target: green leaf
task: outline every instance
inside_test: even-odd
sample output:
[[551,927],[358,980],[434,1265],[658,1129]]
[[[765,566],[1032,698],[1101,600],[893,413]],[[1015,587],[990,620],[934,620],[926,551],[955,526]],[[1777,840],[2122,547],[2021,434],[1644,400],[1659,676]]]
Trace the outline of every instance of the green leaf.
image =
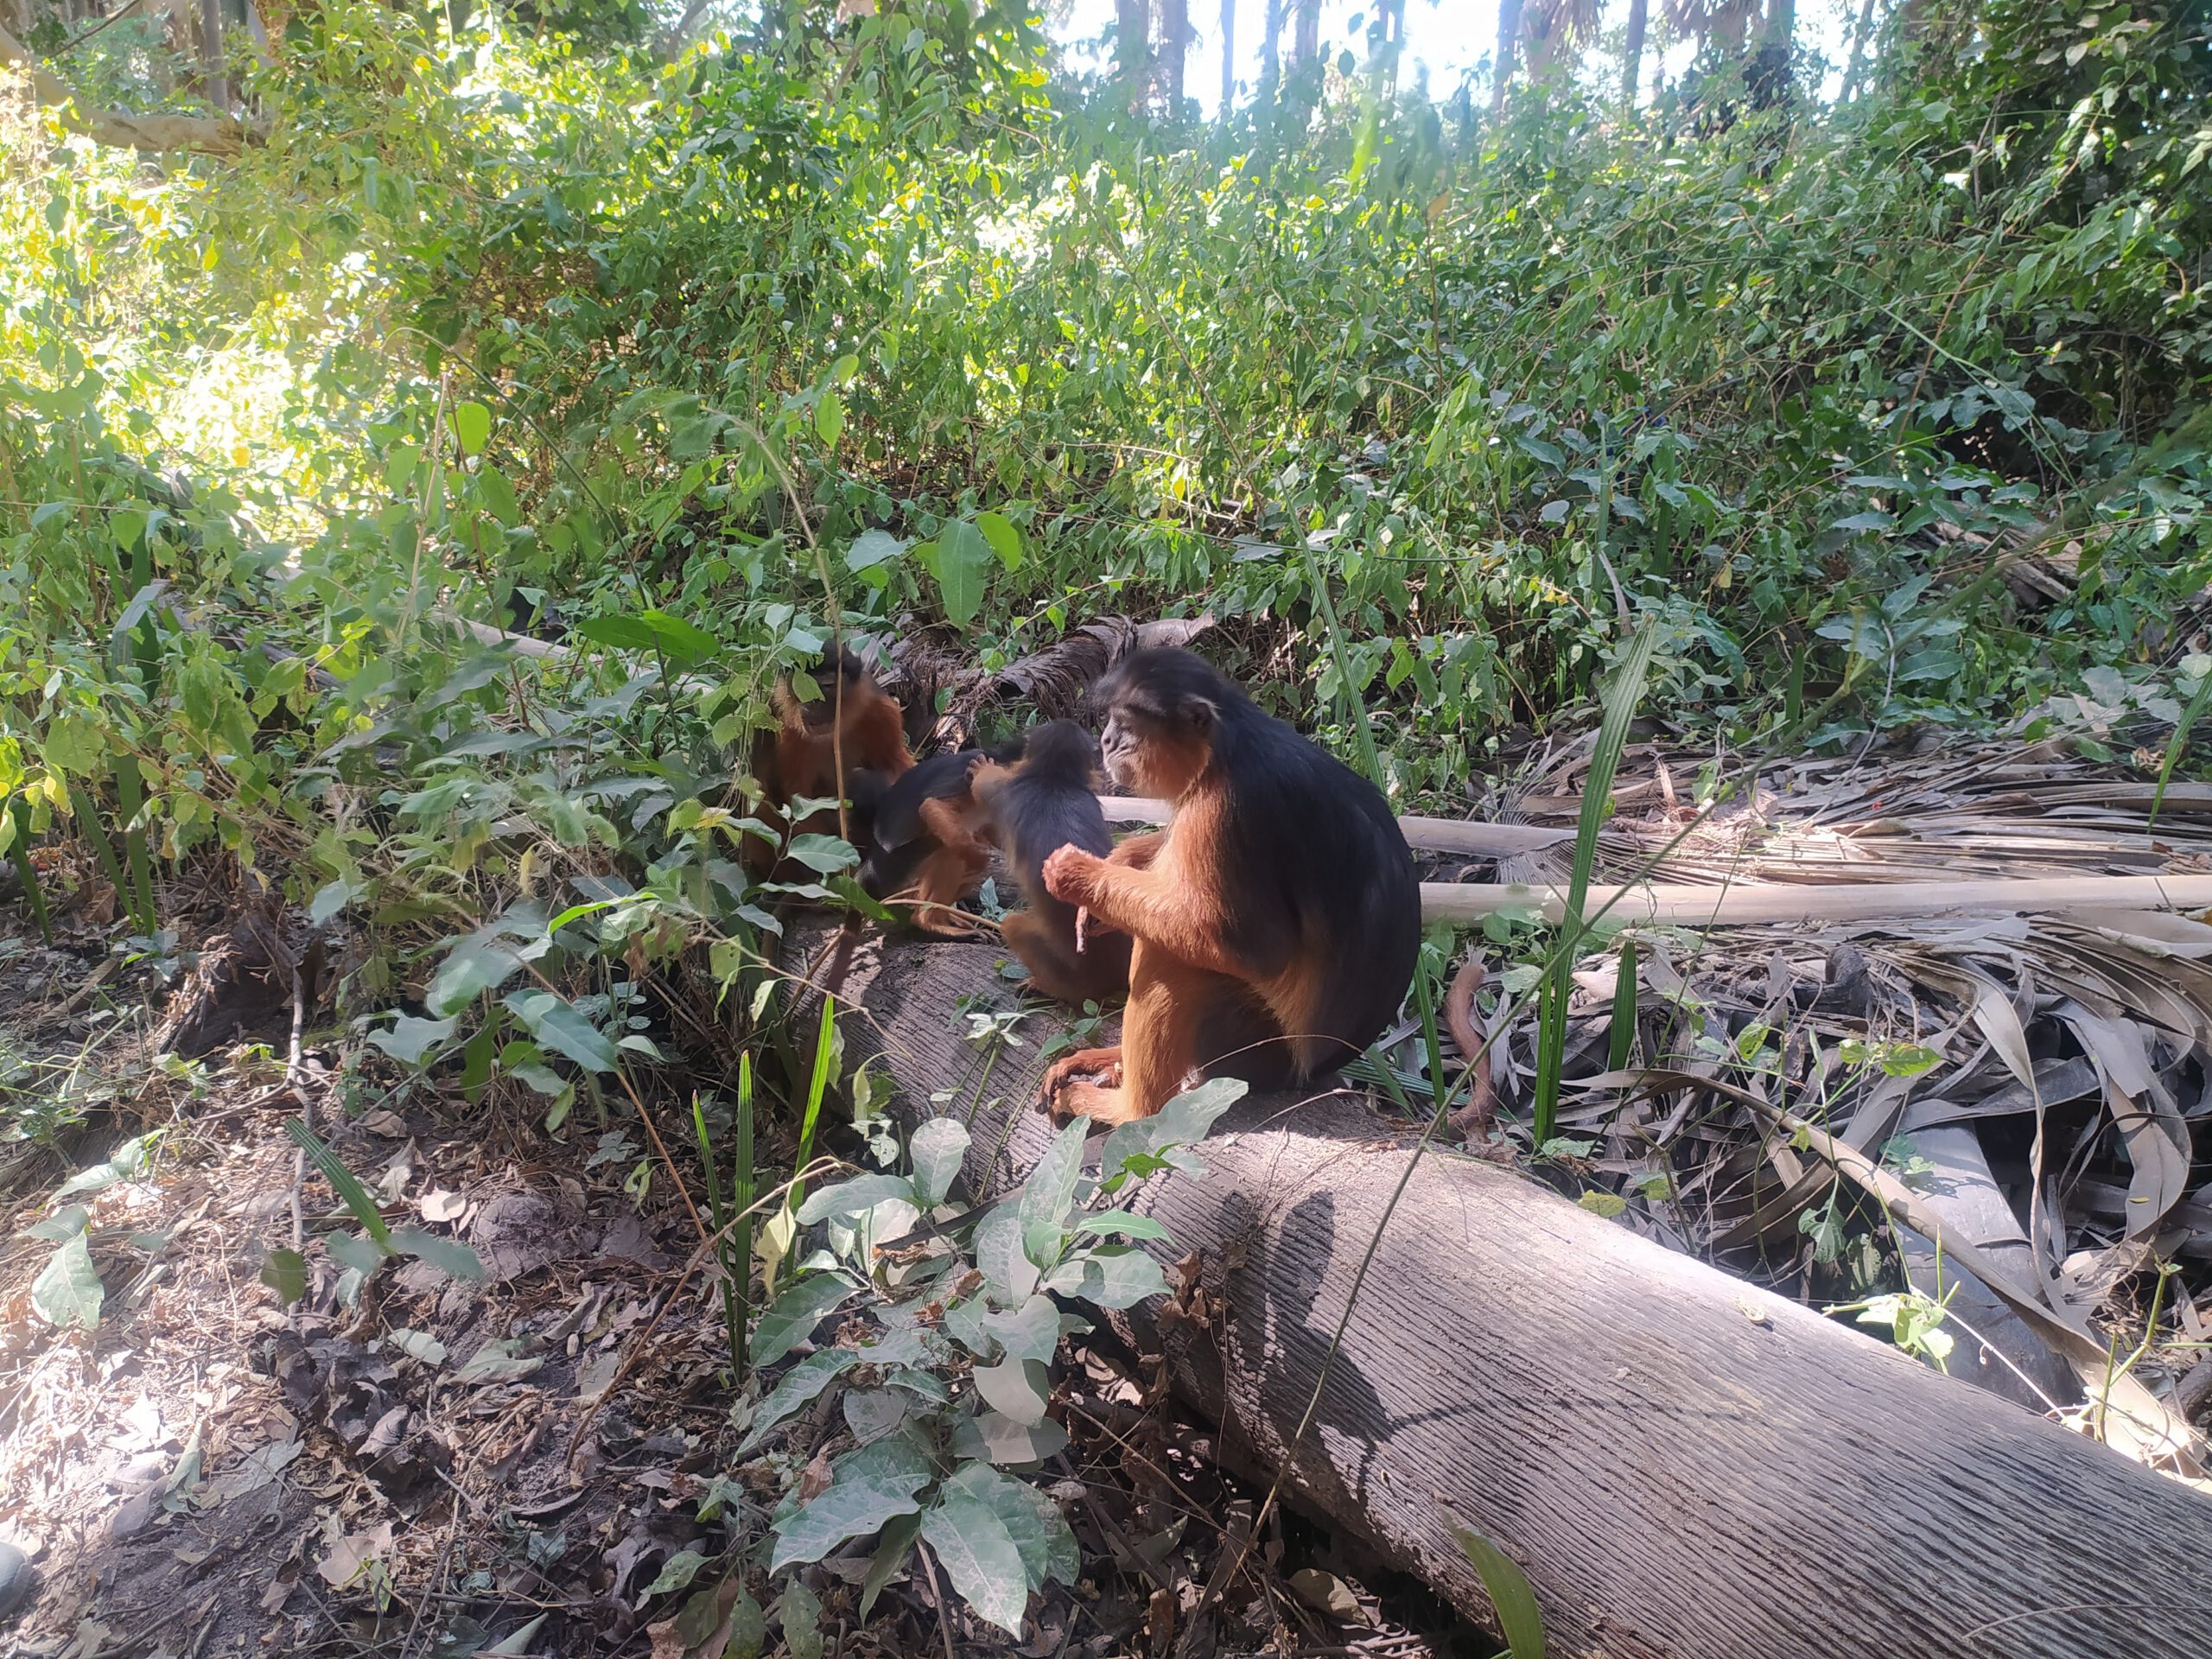
[[862,1356],[850,1350],[833,1347],[809,1356],[792,1367],[778,1382],[757,1408],[750,1429],[736,1452],[741,1458],[764,1441],[771,1433],[792,1414],[819,1396],[841,1373],[860,1361]]
[[963,519],[948,522],[933,543],[927,544],[925,564],[937,581],[947,618],[957,626],[966,626],[977,615],[982,602],[986,573],[993,555],[988,542],[974,524]]
[[838,442],[845,426],[845,412],[842,398],[835,391],[823,394],[817,404],[815,414],[817,432],[824,445],[834,448]]
[[1083,1299],[1102,1308],[1115,1310],[1129,1307],[1152,1296],[1166,1293],[1169,1287],[1157,1260],[1137,1246],[1105,1246],[1084,1252],[1060,1266],[1046,1281],[1046,1289]]
[[998,1344],[1008,1359],[1029,1360],[1048,1366],[1056,1355],[1061,1333],[1060,1313],[1050,1297],[1035,1294],[1013,1313],[983,1314],[982,1326]]
[[506,996],[504,1005],[519,1019],[538,1043],[592,1071],[614,1071],[619,1066],[617,1046],[568,1001],[550,991],[523,991]]
[[[1170,1149],[1202,1141],[1216,1121],[1249,1091],[1243,1080],[1224,1077],[1206,1080],[1197,1088],[1174,1096],[1156,1115],[1117,1127],[1109,1134],[1101,1150],[1100,1165],[1102,1178],[1110,1179],[1118,1175],[1143,1173],[1143,1166]],[[1128,1168],[1134,1159],[1141,1166],[1134,1173]]]
[[956,1118],[942,1116],[928,1120],[915,1128],[908,1147],[913,1168],[912,1185],[916,1202],[926,1211],[944,1203],[961,1171],[971,1138],[968,1128]]
[[[1055,1567],[1055,1542],[1042,1510],[1033,1499],[1033,1489],[984,1465],[970,1463],[943,1484],[940,1501],[970,1500],[993,1515],[1006,1529],[1020,1554],[1028,1589],[1040,1589]],[[1050,1514],[1065,1528],[1056,1506],[1051,1506]]]
[[1885,512],[1870,511],[1847,516],[1835,520],[1831,528],[1848,532],[1872,531],[1889,529],[1894,522],[1891,515]]
[[877,1550],[862,1583],[858,1611],[859,1620],[864,1624],[876,1599],[905,1565],[920,1533],[921,1519],[918,1512],[893,1519],[883,1527]]
[[279,1248],[270,1251],[264,1262],[258,1276],[261,1282],[276,1293],[282,1306],[289,1307],[298,1303],[305,1295],[308,1285],[308,1265],[302,1253],[289,1248]]
[[816,833],[807,833],[793,836],[785,851],[791,858],[823,874],[830,874],[850,867],[858,861],[858,854],[848,842],[835,836]]
[[342,1269],[365,1279],[374,1273],[391,1252],[372,1236],[334,1231],[321,1236],[325,1249]]
[[1522,450],[1532,457],[1554,467],[1563,467],[1565,461],[1564,454],[1559,448],[1523,430],[1514,433],[1514,442]]
[[670,1556],[658,1576],[643,1593],[645,1598],[675,1592],[687,1588],[706,1564],[708,1559],[696,1549],[687,1548]]
[[370,1032],[368,1040],[391,1058],[408,1066],[419,1066],[431,1050],[452,1038],[458,1022],[451,1018],[434,1020],[423,1019],[403,1013],[396,1014],[391,1027]]
[[894,1518],[918,1513],[920,1506],[912,1489],[850,1478],[841,1478],[772,1529],[777,1537],[769,1567],[772,1573],[791,1564],[818,1560],[849,1540],[876,1532]]
[[810,1195],[799,1208],[797,1218],[803,1226],[827,1220],[844,1221],[865,1216],[880,1204],[894,1199],[913,1203],[912,1185],[906,1179],[887,1173],[872,1173],[822,1189]]
[[737,1601],[730,1611],[728,1642],[719,1659],[757,1659],[766,1648],[768,1635],[765,1614],[750,1592],[741,1588]]
[[41,1317],[58,1327],[90,1331],[97,1327],[104,1300],[104,1287],[92,1263],[86,1237],[81,1232],[62,1243],[31,1285],[31,1306]]
[[365,891],[365,886],[340,878],[323,885],[314,894],[309,909],[309,920],[316,925],[327,923]]
[[849,1389],[842,1400],[842,1408],[847,1425],[858,1442],[864,1445],[897,1430],[906,1422],[910,1407],[906,1396],[893,1389],[887,1388],[869,1389]]
[[295,1117],[285,1121],[285,1130],[330,1185],[351,1215],[361,1224],[381,1255],[389,1253],[390,1232],[374,1198],[329,1147],[300,1120]]
[[1019,531],[1009,520],[995,512],[983,512],[976,516],[976,524],[1004,568],[1010,572],[1019,569],[1022,557],[1022,543]]
[[1070,1440],[1065,1430],[1048,1417],[1033,1426],[1024,1426],[1000,1414],[986,1410],[957,1425],[952,1448],[959,1457],[984,1459],[999,1467],[1031,1468],[1065,1450]]
[[1626,1200],[1618,1195],[1598,1189],[1590,1189],[1582,1192],[1577,1201],[1579,1207],[1601,1217],[1609,1218],[1619,1216],[1627,1209]]
[[976,1264],[985,1276],[992,1294],[1001,1304],[1014,1305],[1025,1300],[1038,1285],[1039,1269],[1024,1252],[1022,1220],[1019,1206],[1025,1198],[1001,1204],[992,1210],[977,1227],[973,1243]]
[[476,487],[486,507],[503,526],[512,529],[519,524],[521,517],[519,505],[512,483],[502,472],[486,463],[480,466],[476,475]]
[[751,1338],[750,1358],[756,1367],[772,1364],[786,1355],[798,1343],[810,1337],[823,1319],[852,1294],[852,1286],[835,1274],[817,1273],[794,1281],[779,1293],[762,1313]]
[[951,1585],[979,1615],[1019,1640],[1027,1602],[1028,1578],[1019,1545],[992,1509],[972,1496],[957,1495],[941,1500],[923,1519],[921,1535],[932,1549]]
[[1153,1217],[1135,1214],[1123,1210],[1115,1209],[1082,1217],[1075,1230],[1078,1236],[1116,1236],[1140,1240],[1169,1241],[1171,1236],[1167,1229]]
[[459,940],[444,958],[424,992],[423,1002],[433,1015],[442,1019],[454,1015],[486,993],[497,990],[523,966],[523,960],[513,944],[480,931]]
[[480,452],[488,439],[493,425],[492,413],[484,404],[472,401],[464,401],[454,405],[452,413],[452,423],[454,433],[464,453],[472,455]]
[[715,658],[721,649],[718,642],[710,635],[682,619],[658,609],[648,609],[633,614],[599,616],[577,623],[572,632],[584,639],[611,649],[658,653],[664,655],[672,669],[679,671],[700,666]]
[[823,1659],[824,1645],[820,1629],[822,1607],[819,1599],[804,1582],[795,1578],[787,1583],[777,1607],[788,1659]]
[[855,538],[844,556],[848,570],[856,573],[896,559],[904,554],[908,545],[906,541],[881,530],[868,530]]
[[1545,1638],[1541,1616],[1532,1588],[1521,1568],[1487,1538],[1449,1514],[1452,1533],[1479,1576],[1497,1612],[1500,1626],[1514,1659],[1545,1659]]
[[1019,1206],[1024,1253],[1039,1269],[1049,1268],[1058,1260],[1065,1242],[1080,1175],[1084,1146],[1091,1127],[1088,1120],[1078,1118],[1060,1132],[1025,1179]]
[[1033,1427],[1045,1421],[1050,1394],[1050,1382],[1045,1365],[1031,1360],[1009,1359],[997,1365],[977,1365],[972,1372],[979,1394],[990,1407],[1023,1427]]
[[423,1260],[454,1278],[471,1282],[480,1282],[486,1276],[482,1262],[474,1249],[456,1240],[413,1227],[393,1228],[390,1236],[390,1246],[399,1252]]

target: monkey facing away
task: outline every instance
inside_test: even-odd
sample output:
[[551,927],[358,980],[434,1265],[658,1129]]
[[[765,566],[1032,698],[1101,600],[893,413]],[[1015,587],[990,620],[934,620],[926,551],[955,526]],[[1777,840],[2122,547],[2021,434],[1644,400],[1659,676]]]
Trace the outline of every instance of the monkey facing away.
[[1077,909],[1050,893],[1041,874],[1046,859],[1064,844],[1103,858],[1114,852],[1113,840],[1093,790],[1099,763],[1099,744],[1080,724],[1059,719],[1029,729],[1017,764],[983,767],[975,777],[974,795],[991,824],[1027,907],[1006,916],[1001,935],[1040,993],[1078,1007],[1117,997],[1128,988],[1131,942],[1126,935],[1093,931],[1086,939],[1077,939]]
[[1122,1046],[1067,1055],[1047,1071],[1042,1093],[1054,1115],[1120,1122],[1156,1113],[1197,1068],[1271,1087],[1304,1082],[1344,1063],[1379,1035],[1396,1010],[1414,970],[1420,939],[1419,892],[1412,855],[1382,794],[1373,785],[1255,705],[1224,676],[1187,651],[1158,649],[1135,652],[1100,683],[1096,701],[1107,710],[1104,760],[1118,782],[1169,801],[1173,813],[1165,831],[1123,842],[1109,860],[1073,843],[1053,851],[1041,868],[1046,890],[1133,940]]
[[993,757],[982,750],[966,750],[920,760],[884,791],[876,806],[860,875],[861,886],[874,897],[902,905],[917,928],[947,937],[968,937],[976,926],[956,909],[959,901],[978,887],[989,862],[990,849],[975,785],[979,771],[989,770]]
[[[885,791],[915,766],[906,744],[899,705],[879,687],[855,652],[842,649],[812,670],[787,674],[779,681],[771,696],[777,725],[757,734],[751,768],[764,793],[764,818],[788,834],[840,834],[839,798],[849,803],[844,817],[855,845],[864,851],[871,844],[875,806]],[[741,860],[755,879],[787,873],[774,848],[758,836],[747,836]],[[811,680],[820,695],[802,700],[795,683],[803,677]]]

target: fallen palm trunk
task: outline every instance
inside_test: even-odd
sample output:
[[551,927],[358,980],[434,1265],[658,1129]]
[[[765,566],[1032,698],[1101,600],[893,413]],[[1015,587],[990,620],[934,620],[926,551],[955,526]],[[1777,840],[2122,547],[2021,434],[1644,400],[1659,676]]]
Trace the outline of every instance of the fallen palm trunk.
[[[1616,925],[1637,921],[1689,927],[1762,923],[1835,922],[1876,918],[1929,917],[1955,912],[2053,913],[2212,907],[2212,874],[2092,876],[2018,880],[1933,880],[1822,885],[1749,882],[1729,887],[1658,884],[1590,888],[1584,915]],[[1501,912],[1527,912],[1556,923],[1565,913],[1565,888],[1548,885],[1429,883],[1421,885],[1423,920],[1471,923]]]
[[[1135,1310],[1121,1325],[1132,1342],[1167,1351],[1177,1389],[1223,1435],[1229,1459],[1264,1471],[1287,1465],[1289,1491],[1484,1620],[1488,1599],[1449,1531],[1455,1513],[1520,1561],[1536,1588],[1554,1653],[1734,1659],[1826,1659],[1835,1654],[2156,1659],[2196,1649],[2212,1598],[2212,1504],[2192,1491],[1795,1305],[1673,1254],[1511,1174],[1434,1152],[1416,1167],[1379,1245],[1339,1351],[1330,1348],[1367,1245],[1408,1166],[1406,1136],[1348,1097],[1248,1100],[1204,1147],[1208,1175],[1155,1183],[1141,1205],[1202,1260],[1198,1294]],[[1052,1129],[1032,1109],[1042,1032],[1027,1024],[1020,1047],[975,1047],[952,1011],[1010,1004],[987,946],[868,943],[847,978],[848,1044],[889,1073],[908,1125],[942,1109],[971,1119],[970,1187],[1001,1194],[1035,1160]],[[1301,1443],[1296,1430],[1322,1377],[1319,1411]]]

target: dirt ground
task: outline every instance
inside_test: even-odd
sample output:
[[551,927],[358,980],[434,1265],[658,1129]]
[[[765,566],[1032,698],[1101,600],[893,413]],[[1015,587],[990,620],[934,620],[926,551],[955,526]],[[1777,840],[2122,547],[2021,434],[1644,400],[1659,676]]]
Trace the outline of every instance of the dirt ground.
[[[159,1052],[220,949],[131,962],[97,916],[63,917],[58,947],[18,933],[0,940],[0,1078],[9,1127],[32,1135],[0,1148],[0,1537],[26,1552],[36,1577],[27,1602],[0,1624],[0,1652],[86,1658],[266,1654],[683,1654],[678,1592],[655,1584],[685,1550],[732,1569],[769,1614],[764,1632],[735,1634],[725,1652],[852,1655],[1363,1654],[1382,1659],[1489,1650],[1417,1586],[1368,1572],[1356,1545],[1288,1516],[1207,1597],[1227,1538],[1260,1497],[1211,1467],[1207,1428],[1178,1418],[1139,1356],[1064,1352],[1057,1398],[1073,1442],[1046,1475],[1085,1552],[1084,1583],[1038,1599],[1020,1643],[940,1600],[927,1576],[893,1583],[863,1629],[855,1618],[864,1549],[802,1571],[821,1611],[817,1634],[779,1626],[778,1586],[746,1562],[771,1508],[810,1461],[804,1433],[739,1465],[721,1307],[688,1264],[696,1237],[688,1211],[659,1170],[640,1198],[630,1189],[648,1147],[629,1108],[584,1104],[552,1135],[531,1098],[479,1100],[365,1067],[326,1006],[308,1019],[296,1090],[284,1069],[289,997],[233,985],[237,1028],[194,1061]],[[377,1196],[386,1219],[467,1243],[486,1268],[473,1285],[422,1259],[385,1264],[350,1306],[318,1235],[345,1218],[331,1187],[310,1168],[303,1184],[286,1126],[304,1096],[338,1158]],[[32,1230],[79,1204],[102,1300],[91,1330],[60,1327],[33,1305],[62,1247]],[[270,1252],[294,1243],[296,1192],[312,1274],[306,1298],[289,1312],[262,1275]],[[660,1127],[683,1158],[678,1112]]]

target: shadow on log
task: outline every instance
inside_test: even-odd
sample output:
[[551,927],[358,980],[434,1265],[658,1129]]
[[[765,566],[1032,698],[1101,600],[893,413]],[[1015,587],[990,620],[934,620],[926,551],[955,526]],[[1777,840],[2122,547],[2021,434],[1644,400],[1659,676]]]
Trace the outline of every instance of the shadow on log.
[[[1382,1241],[1287,1485],[1296,1497],[1488,1624],[1487,1597],[1448,1532],[1448,1507],[1520,1561],[1537,1591],[1554,1653],[1611,1659],[1818,1659],[1886,1653],[1937,1659],[2161,1659],[2201,1649],[2212,1600],[2212,1502],[2004,1401],[1928,1370],[1848,1327],[1664,1249],[1513,1174],[1433,1151],[1421,1164]],[[1408,1138],[1349,1095],[1248,1099],[1203,1147],[1208,1177],[1156,1181],[1139,1203],[1202,1260],[1211,1320],[1160,1319],[1156,1302],[1115,1322],[1137,1347],[1168,1352],[1176,1386],[1201,1416],[1223,1424],[1224,1456],[1246,1468],[1280,1468],[1314,1388],[1363,1251],[1407,1165]],[[1003,1193],[1034,1161],[1052,1132],[1031,1103],[1052,1015],[1025,1021],[1020,1047],[978,1050],[957,1010],[1014,1007],[989,946],[868,939],[843,986],[848,1054],[889,1073],[909,1128],[943,1089],[975,1131],[966,1178],[978,1195]]]

